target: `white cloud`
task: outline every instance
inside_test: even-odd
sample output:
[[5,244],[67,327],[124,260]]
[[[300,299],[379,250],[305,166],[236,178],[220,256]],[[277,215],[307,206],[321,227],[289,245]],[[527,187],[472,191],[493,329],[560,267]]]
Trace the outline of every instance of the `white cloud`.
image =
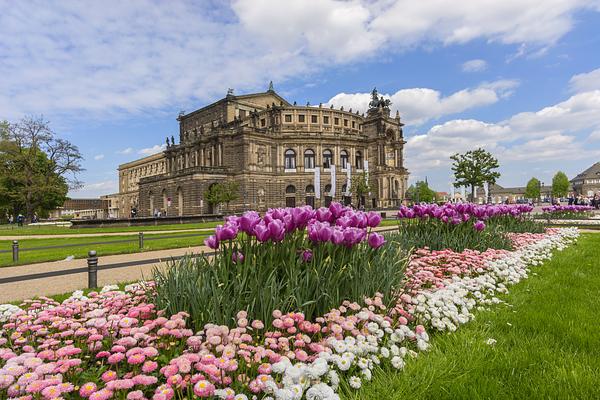
[[587,140],[590,141],[600,141],[600,130],[595,130],[597,131],[594,131],[589,135]]
[[104,154],[99,154],[94,156],[94,160],[98,160],[96,161],[104,159],[105,155],[104,157]]
[[126,154],[131,154],[134,150],[133,148],[130,147],[117,151],[117,154],[128,155]]
[[166,148],[166,147],[165,143],[161,145],[155,145],[149,148],[144,148],[139,150],[137,154],[144,155],[150,155],[158,153],[162,151]]
[[[470,109],[495,103],[501,98],[507,97],[519,83],[513,80],[502,80],[497,82],[485,83],[473,89],[465,89],[444,97],[439,91],[427,88],[418,88],[402,89],[391,95],[383,95],[391,100],[393,113],[399,111],[404,123],[411,125],[421,125],[429,120],[439,118],[443,116],[459,113]],[[331,98],[326,104],[332,104],[336,107],[343,106],[347,109],[359,110],[365,112],[371,99],[371,93],[340,93]]]
[[465,72],[479,72],[485,70],[487,67],[487,63],[485,60],[479,59],[475,59],[464,62],[462,65],[462,70]]
[[386,2],[392,5],[384,8],[372,23],[374,29],[408,46],[424,41],[441,42],[446,44],[463,43],[479,38],[509,44],[531,43],[538,45],[554,44],[558,39],[570,30],[573,24],[573,15],[576,10],[594,5],[594,1],[534,0],[506,1],[486,0],[466,0],[462,1],[432,0],[419,2],[407,0]]
[[562,161],[577,160],[600,156],[600,149],[596,146],[590,146],[588,142],[600,139],[600,121],[597,117],[600,113],[600,90],[575,94],[564,101],[537,111],[519,113],[506,120],[495,123],[487,123],[475,120],[452,120],[432,127],[428,132],[408,138],[406,148],[406,158],[409,170],[414,170],[421,174],[425,171],[441,166],[446,167],[450,165],[450,156],[455,153],[482,147],[493,153],[500,159],[501,165],[510,165],[514,162],[537,163],[548,161]]
[[570,79],[570,86],[572,90],[576,92],[580,92],[594,90],[600,90],[600,68],[599,68],[587,73],[583,73],[575,75]]
[[69,193],[69,197],[76,198],[96,198],[102,195],[114,193],[118,192],[118,181],[112,180],[107,180],[93,183],[89,183],[85,184],[81,189],[75,190]]
[[132,2],[48,2],[39,0],[35,2],[13,2],[0,13],[0,49],[5,56],[0,64],[0,107],[4,118],[15,119],[25,114],[135,112],[172,107],[191,107],[225,94],[227,87],[234,87],[239,91],[263,89],[271,78],[277,83],[302,74],[317,72],[332,65],[368,58],[421,46],[448,45],[478,39],[510,44],[530,43],[532,51],[551,45],[571,29],[575,12],[592,5],[591,0],[528,0],[516,1],[472,0],[468,1],[434,0],[419,2],[404,0],[286,0],[237,0],[230,4],[225,2],[154,2],[149,0]]

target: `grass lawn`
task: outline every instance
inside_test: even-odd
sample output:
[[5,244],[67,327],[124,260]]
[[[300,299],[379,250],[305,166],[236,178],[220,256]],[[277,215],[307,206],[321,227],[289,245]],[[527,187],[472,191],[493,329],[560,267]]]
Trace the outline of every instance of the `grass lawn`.
[[86,228],[73,228],[54,226],[26,226],[20,227],[16,225],[0,225],[0,236],[44,235],[63,234],[101,233],[136,232],[178,230],[189,229],[212,228],[218,224],[222,224],[222,221],[210,221],[212,222],[197,223],[175,224],[140,226]]
[[[99,256],[106,255],[133,253],[140,252],[137,235],[118,236],[102,236],[92,237],[70,238],[28,239],[19,240],[19,264],[26,264],[40,262],[61,260],[72,255],[76,258],[86,258],[89,250],[96,250]],[[201,236],[148,240],[152,235],[145,235],[144,251],[186,247],[202,245],[204,239],[210,232]],[[84,244],[118,240],[131,239],[131,242],[96,245],[90,244],[79,247],[25,251],[21,251],[28,248],[81,243]],[[12,252],[7,253],[0,253],[0,267],[15,265],[12,261]],[[0,241],[0,250],[12,249],[12,241]],[[182,235],[188,233],[173,233],[168,236]],[[166,234],[159,236],[167,236]]]
[[[476,319],[461,327],[456,333],[433,335],[431,352],[420,354],[418,359],[408,361],[404,371],[381,370],[357,392],[343,394],[344,399],[600,399],[600,326],[598,314],[600,310],[600,234],[582,234],[577,244],[555,254],[552,260],[539,267],[534,267],[531,276],[511,289],[511,293],[503,298],[512,306],[503,305],[493,306],[489,310],[476,312]],[[485,343],[490,337],[498,341],[493,347]]]

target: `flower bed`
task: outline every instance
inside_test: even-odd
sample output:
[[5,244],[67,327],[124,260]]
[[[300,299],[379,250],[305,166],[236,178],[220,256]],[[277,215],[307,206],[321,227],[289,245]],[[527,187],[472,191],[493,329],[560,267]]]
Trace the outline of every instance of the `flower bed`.
[[547,206],[542,208],[543,213],[541,215],[542,218],[551,219],[587,219],[592,216],[592,212],[594,208],[590,206],[580,205],[553,205],[551,206]]
[[123,292],[110,290],[83,296],[80,292],[60,304],[47,298],[25,302],[23,310],[4,307],[0,343],[0,397],[31,399],[145,399],[165,400],[194,397],[229,399],[337,399],[340,387],[357,389],[372,376],[373,369],[381,364],[402,370],[407,357],[415,357],[430,346],[428,331],[452,331],[473,318],[474,307],[501,302],[495,294],[506,292],[508,286],[526,278],[530,266],[539,264],[551,257],[552,251],[562,249],[577,238],[578,230],[571,228],[549,230],[544,234],[511,234],[514,251],[501,250],[452,252],[423,249],[416,252],[406,272],[405,290],[397,295],[394,307],[387,308],[380,293],[360,303],[347,301],[322,316],[309,321],[300,313],[272,311],[273,322],[267,327],[261,320],[249,320],[245,311],[236,314],[236,327],[208,324],[201,331],[195,332],[188,328],[188,316],[182,312],[168,317],[149,301],[155,289],[153,283],[130,284]]
[[528,205],[479,205],[472,203],[449,203],[442,205],[422,203],[409,207],[401,206],[398,214],[400,235],[396,238],[406,246],[427,247],[437,250],[451,249],[455,251],[462,251],[466,249],[484,251],[490,248],[511,250],[513,246],[506,233],[513,232],[521,233],[526,232],[544,232],[544,224],[534,221],[530,216],[533,207]]

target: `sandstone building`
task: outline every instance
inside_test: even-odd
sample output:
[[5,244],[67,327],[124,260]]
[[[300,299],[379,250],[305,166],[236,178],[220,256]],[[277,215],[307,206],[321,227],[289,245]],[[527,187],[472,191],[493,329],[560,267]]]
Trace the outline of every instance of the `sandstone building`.
[[571,183],[575,192],[580,195],[592,197],[596,193],[600,192],[600,162],[597,162],[590,167],[576,176],[576,177],[571,180]]
[[[335,200],[370,207],[399,207],[407,186],[408,172],[403,165],[403,153],[404,141],[400,116],[390,117],[389,100],[385,100],[373,91],[370,107],[366,114],[330,107],[291,104],[275,92],[271,84],[266,92],[236,96],[231,89],[225,98],[193,112],[179,115],[179,144],[171,137],[164,152],[119,166],[119,192],[120,216],[128,216],[134,206],[139,216],[150,216],[158,212],[168,215],[194,215],[216,213],[213,205],[207,203],[204,195],[211,185],[226,181],[236,181],[239,186],[238,199],[230,203],[230,211],[235,212],[251,209],[263,211],[270,207],[282,207],[309,204],[317,208]],[[358,199],[352,188],[352,180],[358,175],[367,179],[371,191]]]

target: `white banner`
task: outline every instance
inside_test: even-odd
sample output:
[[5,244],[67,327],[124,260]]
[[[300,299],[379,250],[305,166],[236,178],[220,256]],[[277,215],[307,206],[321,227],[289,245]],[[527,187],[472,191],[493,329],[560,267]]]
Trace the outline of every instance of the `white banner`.
[[369,165],[368,160],[364,160],[364,166],[365,178],[365,182],[368,186],[369,178]]
[[336,167],[333,163],[331,166],[330,164],[331,182],[331,190],[328,196],[335,197],[336,183]]
[[351,165],[352,164],[348,163],[347,168],[347,174],[346,189],[346,193],[343,195],[349,196],[351,193]]
[[314,180],[315,198],[320,200],[321,196],[320,177],[320,167],[315,167],[314,172]]
[[489,183],[487,182],[484,183],[484,188],[485,196],[484,203],[486,203],[488,202],[489,194]]

